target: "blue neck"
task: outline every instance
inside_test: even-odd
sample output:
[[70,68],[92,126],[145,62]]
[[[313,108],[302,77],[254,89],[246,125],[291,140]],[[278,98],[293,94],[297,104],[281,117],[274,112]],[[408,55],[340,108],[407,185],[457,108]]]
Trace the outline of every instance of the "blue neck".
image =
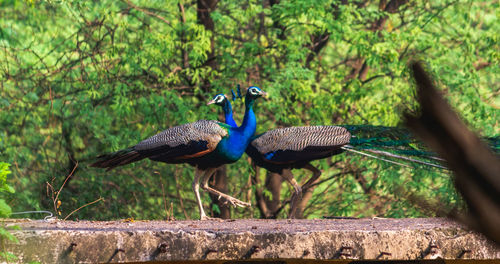
[[238,130],[242,131],[244,137],[248,139],[248,142],[250,139],[254,134],[256,130],[256,117],[254,113],[253,108],[254,99],[247,95],[245,99],[245,107],[246,107],[243,121],[240,127],[238,127]]
[[230,100],[225,100],[226,102],[223,107],[225,118],[225,123],[235,128],[238,127],[233,117],[232,107],[230,102],[228,101]]
[[[225,159],[226,161],[233,162],[237,161],[245,151],[253,136],[256,130],[256,118],[252,108],[254,99],[250,97],[246,97],[245,101],[246,109],[244,117],[242,124],[238,127],[234,121],[232,117],[231,108],[226,106],[224,107],[224,111],[226,119],[226,123],[231,126],[229,136],[221,141],[217,146],[217,150],[216,153]],[[233,124],[230,124],[232,120]]]

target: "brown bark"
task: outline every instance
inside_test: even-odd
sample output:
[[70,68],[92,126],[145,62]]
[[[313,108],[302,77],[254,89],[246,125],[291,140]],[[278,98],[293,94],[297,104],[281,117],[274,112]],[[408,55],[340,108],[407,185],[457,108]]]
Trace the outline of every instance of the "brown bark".
[[270,197],[264,197],[265,202],[269,211],[270,211],[272,215],[272,219],[276,217],[276,212],[280,209],[281,201],[280,201],[283,179],[280,174],[274,173],[268,171],[266,176],[266,180],[265,187],[270,191],[272,195],[271,199],[268,198]]
[[[283,179],[280,175],[275,173],[267,172],[266,176],[266,180],[264,188],[271,192],[272,198],[270,199],[263,194],[263,190],[257,187],[256,193],[257,205],[259,210],[261,214],[261,218],[276,218],[276,214],[280,209],[280,198],[281,190]],[[277,37],[282,40],[286,39],[285,31],[286,27],[281,24],[279,20],[273,20],[273,27],[281,30]],[[269,0],[269,5],[271,7],[280,3],[280,0]],[[258,167],[255,168],[257,174],[254,179],[254,184],[259,181],[258,176]],[[267,3],[264,3],[265,6]]]
[[[350,73],[344,78],[344,81],[347,81],[352,79],[359,75],[360,72],[363,67],[364,63],[365,63],[364,58],[358,58],[350,63],[351,69]],[[366,70],[366,67],[365,68]]]
[[487,67],[491,65],[491,62],[479,61],[475,63],[474,62],[474,66],[476,70],[480,70]]
[[[225,165],[217,169],[213,177],[213,184],[211,184],[213,188],[221,192],[226,194],[228,193],[227,178],[227,168]],[[216,195],[210,194],[210,197],[212,201],[212,204],[216,204],[220,210],[220,212],[213,212],[214,217],[225,219],[231,219],[231,208],[229,204],[225,204],[225,200],[223,199],[219,200],[219,199]]]
[[271,218],[271,213],[265,201],[263,191],[261,187],[260,189],[260,172],[259,167],[257,167],[252,161],[252,166],[255,172],[252,176],[252,184],[256,187],[255,191],[255,195],[257,204],[257,208],[258,208],[262,218],[264,219]]
[[[313,192],[317,184],[320,180],[321,171],[320,171],[315,167],[308,163],[304,168],[312,172],[313,174],[309,180],[302,186],[302,196],[297,203],[296,208],[290,208],[289,218],[293,218],[300,219],[304,218],[304,212],[307,206],[312,197]],[[293,202],[294,197],[292,197]]]
[[328,42],[330,34],[331,33],[325,32],[322,34],[314,35],[310,36],[311,39],[313,44],[308,48],[314,53],[312,53],[308,54],[305,64],[307,68],[310,68],[310,64],[313,59],[318,56],[319,52],[325,47]]
[[[217,6],[218,0],[197,0],[197,14],[198,22],[204,26],[206,30],[213,32],[214,30],[214,22],[210,16],[210,12]],[[214,70],[217,68],[217,65],[214,54],[214,36],[213,33],[210,41],[211,45],[211,49],[208,55],[208,57],[203,66],[208,66]],[[202,84],[201,88],[204,92],[208,92],[211,85],[209,81],[205,80]]]
[[[211,11],[216,7],[218,0],[197,0],[197,14],[198,22],[204,26],[206,30],[213,32],[215,24],[210,16]],[[214,183],[212,187],[221,192],[226,193],[228,192],[227,184],[228,180],[226,166],[223,166],[216,171],[214,175]],[[212,195],[210,195],[212,200],[212,204],[216,204],[220,210],[220,214],[214,214],[215,217],[219,217],[225,219],[231,218],[231,211],[229,206],[225,205],[223,201]],[[215,49],[213,33],[210,41],[211,47],[208,57],[203,66],[208,66],[214,70],[218,69],[217,68],[217,63],[215,59],[214,47]],[[208,93],[210,90],[211,84],[208,80],[204,80],[201,86],[202,90]],[[178,7],[181,9],[181,6]]]
[[[280,32],[277,37],[281,40],[285,40],[286,38],[285,32],[286,30],[286,26],[285,26],[278,20],[274,20],[273,23],[273,27],[277,29],[280,29]],[[274,5],[278,5],[280,4],[280,0],[269,0],[269,4],[272,8]]]
[[[184,69],[189,68],[189,63],[188,54],[187,50],[183,47],[181,47],[181,52],[183,63],[183,67]],[[182,24],[185,24],[186,23],[186,19],[185,14],[184,7],[182,3],[178,3],[178,6],[180,14],[180,20]],[[184,30],[182,30],[180,38],[182,44],[184,44],[186,41],[185,34]],[[192,81],[190,80],[189,80],[190,82]]]

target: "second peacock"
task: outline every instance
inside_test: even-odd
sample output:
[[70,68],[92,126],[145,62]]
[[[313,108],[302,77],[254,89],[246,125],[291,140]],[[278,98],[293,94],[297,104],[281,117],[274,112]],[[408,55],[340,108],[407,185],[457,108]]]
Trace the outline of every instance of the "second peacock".
[[[295,193],[292,198],[289,214],[289,218],[301,217],[306,205],[306,200],[302,199],[302,190],[311,196],[310,189],[319,179],[321,171],[312,165],[311,161],[328,157],[342,153],[344,150],[403,166],[410,166],[401,161],[444,169],[440,159],[436,157],[434,153],[415,148],[416,140],[406,129],[391,127],[363,125],[347,125],[343,126],[318,126],[290,127],[274,129],[253,137],[245,152],[251,157],[253,163],[270,171],[281,175],[294,187]],[[223,94],[218,94],[207,104],[216,104],[224,110],[225,123],[233,127],[238,126],[233,118],[232,107],[228,98]],[[303,186],[299,186],[290,170],[296,168],[302,168],[310,170],[313,174]]]
[[237,127],[210,120],[203,120],[170,128],[150,137],[131,147],[112,153],[101,156],[90,166],[110,169],[148,158],[154,161],[174,164],[179,163],[187,163],[197,168],[192,185],[199,211],[201,220],[208,219],[204,211],[199,192],[200,183],[201,179],[201,188],[207,191],[225,199],[234,206],[250,206],[250,204],[220,192],[208,186],[208,180],[219,166],[237,161],[243,154],[256,130],[256,117],[253,111],[254,100],[267,94],[259,88],[251,85],[247,90],[245,98],[245,115],[241,126]]

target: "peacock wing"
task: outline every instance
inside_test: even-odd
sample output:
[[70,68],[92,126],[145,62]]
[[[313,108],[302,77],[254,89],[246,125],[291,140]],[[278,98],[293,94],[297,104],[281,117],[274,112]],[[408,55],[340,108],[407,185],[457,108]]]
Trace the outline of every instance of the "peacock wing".
[[278,163],[289,163],[304,159],[318,158],[337,150],[342,146],[348,144],[352,135],[344,128],[336,126],[307,126],[305,127],[290,127],[271,130],[259,136],[251,142],[252,147],[256,149],[263,157],[267,161]]
[[218,144],[224,137],[228,136],[229,130],[225,124],[216,121],[208,120],[199,120],[199,121],[170,128],[163,131],[138,143],[133,149],[153,160],[168,162],[193,158],[200,157],[215,150]]

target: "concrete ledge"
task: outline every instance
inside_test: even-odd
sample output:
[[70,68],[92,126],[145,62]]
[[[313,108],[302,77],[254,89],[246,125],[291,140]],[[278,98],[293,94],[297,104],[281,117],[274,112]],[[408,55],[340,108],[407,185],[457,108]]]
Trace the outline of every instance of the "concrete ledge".
[[92,221],[34,221],[28,220],[4,221],[3,225],[9,227],[17,224],[22,230],[11,231],[19,240],[19,244],[6,244],[6,250],[18,256],[22,262],[37,261],[44,263],[138,262],[172,260],[204,260],[219,259],[230,260],[253,259],[353,259],[366,260],[389,259],[407,260],[441,258],[448,259],[500,259],[500,249],[489,242],[482,236],[446,219],[434,218],[426,219],[340,219],[308,220],[254,220],[174,221],[137,221],[133,222],[119,221],[96,222]]

